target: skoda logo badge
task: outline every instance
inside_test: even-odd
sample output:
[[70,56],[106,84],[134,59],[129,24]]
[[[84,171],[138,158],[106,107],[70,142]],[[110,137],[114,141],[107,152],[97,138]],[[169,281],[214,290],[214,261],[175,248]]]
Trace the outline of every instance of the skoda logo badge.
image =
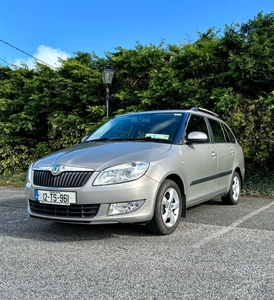
[[54,175],[55,176],[61,173],[62,169],[61,167],[63,166],[59,165],[52,165],[50,169],[53,176]]

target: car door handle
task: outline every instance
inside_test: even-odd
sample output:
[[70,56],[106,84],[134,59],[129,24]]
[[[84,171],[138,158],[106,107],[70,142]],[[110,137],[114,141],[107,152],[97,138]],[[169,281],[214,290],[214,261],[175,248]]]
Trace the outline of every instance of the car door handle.
[[235,154],[234,150],[231,150],[231,155],[234,155]]
[[217,155],[213,150],[212,152],[212,156],[214,159]]

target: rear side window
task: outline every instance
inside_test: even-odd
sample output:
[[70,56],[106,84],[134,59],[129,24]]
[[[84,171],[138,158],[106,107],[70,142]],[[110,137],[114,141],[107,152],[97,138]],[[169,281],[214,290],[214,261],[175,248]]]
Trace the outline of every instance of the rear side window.
[[204,117],[195,115],[191,115],[191,116],[186,129],[186,137],[187,137],[189,133],[196,131],[205,133],[209,138],[208,129]]
[[216,121],[212,119],[208,119],[211,126],[212,131],[215,143],[225,143],[226,141],[226,139],[220,122]]
[[224,124],[222,124],[226,138],[227,138],[227,142],[234,143],[236,142],[236,140],[230,129]]

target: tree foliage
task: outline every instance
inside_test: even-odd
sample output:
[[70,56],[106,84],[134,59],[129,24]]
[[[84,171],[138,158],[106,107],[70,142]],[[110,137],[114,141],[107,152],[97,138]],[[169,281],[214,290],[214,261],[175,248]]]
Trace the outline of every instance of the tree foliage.
[[0,173],[17,172],[25,170],[30,162],[50,152],[79,142],[82,137],[95,129],[107,120],[105,116],[104,88],[101,78],[101,72],[107,60],[115,70],[115,76],[111,88],[110,111],[111,116],[129,111],[181,108],[188,108],[198,106],[215,111],[230,125],[244,149],[247,169],[259,172],[274,171],[274,132],[272,123],[274,119],[274,34],[274,13],[265,14],[259,13],[255,18],[242,24],[227,25],[222,34],[213,28],[204,33],[200,33],[197,41],[183,43],[179,45],[166,45],[163,41],[158,45],[142,45],[138,42],[133,49],[116,48],[114,52],[106,52],[106,58],[100,58],[93,53],[76,52],[74,57],[61,61],[61,67],[54,70],[44,65],[37,63],[35,70],[30,70],[27,66],[13,67],[0,66]]

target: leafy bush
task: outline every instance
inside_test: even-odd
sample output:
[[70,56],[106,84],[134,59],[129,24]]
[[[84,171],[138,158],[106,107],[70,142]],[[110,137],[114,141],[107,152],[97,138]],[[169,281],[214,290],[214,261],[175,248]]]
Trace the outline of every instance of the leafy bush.
[[[255,171],[260,174],[267,174],[274,171],[274,133],[272,123],[274,119],[274,34],[274,13],[266,14],[259,13],[254,19],[240,25],[226,26],[223,35],[211,28],[206,33],[200,33],[198,40],[177,45],[166,45],[162,42],[159,46],[137,44],[132,50],[118,47],[114,53],[107,52],[107,59],[115,70],[114,82],[111,88],[110,115],[132,111],[181,108],[188,108],[198,106],[215,111],[227,122],[235,133],[245,153],[247,173]],[[25,171],[30,162],[52,151],[78,143],[83,136],[91,132],[107,120],[103,95],[105,90],[100,74],[107,60],[88,53],[76,52],[75,57],[63,61],[61,66],[57,71],[38,63],[35,70],[29,70],[25,65],[17,68],[0,67],[0,174],[4,174]]]
[[244,185],[242,192],[243,195],[255,197],[269,197],[274,198],[274,173],[269,173],[264,175],[256,173],[248,173],[245,180]]

